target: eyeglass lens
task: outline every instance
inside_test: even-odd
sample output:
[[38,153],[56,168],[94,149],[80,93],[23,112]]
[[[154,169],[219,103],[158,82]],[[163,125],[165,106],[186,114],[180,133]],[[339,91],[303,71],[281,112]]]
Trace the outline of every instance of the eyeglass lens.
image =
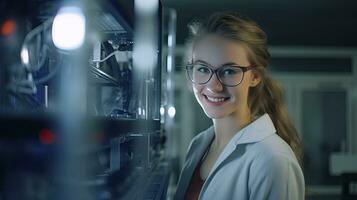
[[[240,83],[243,77],[243,70],[238,67],[232,66],[224,66],[219,68],[216,72],[218,78],[222,84],[230,86],[237,85]],[[210,68],[207,66],[200,64],[195,64],[187,68],[189,77],[194,83],[200,84],[204,84],[208,82],[211,78],[213,75],[214,71]]]

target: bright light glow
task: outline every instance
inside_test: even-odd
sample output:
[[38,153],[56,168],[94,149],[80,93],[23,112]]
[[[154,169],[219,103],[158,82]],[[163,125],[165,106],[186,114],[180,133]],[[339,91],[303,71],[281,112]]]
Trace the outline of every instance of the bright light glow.
[[144,41],[140,43],[140,41],[135,47],[134,45],[133,59],[134,65],[137,66],[142,69],[153,68],[155,65],[157,57],[157,55],[155,51],[154,45]]
[[168,46],[171,47],[173,46],[173,37],[171,33],[168,37]]
[[25,47],[23,47],[21,51],[21,59],[23,64],[28,65],[29,63],[29,53],[27,48]]
[[172,70],[172,56],[170,55],[168,55],[167,60],[167,68],[168,72],[171,72]]
[[170,118],[174,118],[175,114],[176,114],[176,110],[175,107],[171,106],[170,107],[168,110],[168,114]]
[[172,87],[172,83],[171,79],[167,79],[167,87],[168,91],[171,91]]
[[67,50],[71,50],[79,48],[83,44],[85,35],[85,17],[81,9],[77,7],[62,7],[54,19],[52,29],[52,39],[56,47],[60,49]]
[[135,7],[136,7],[138,11],[143,12],[148,12],[152,13],[156,11],[158,7],[158,0],[135,0]]
[[160,114],[163,115],[165,114],[165,108],[164,107],[160,107]]
[[138,110],[138,114],[141,115],[141,108],[139,106]]

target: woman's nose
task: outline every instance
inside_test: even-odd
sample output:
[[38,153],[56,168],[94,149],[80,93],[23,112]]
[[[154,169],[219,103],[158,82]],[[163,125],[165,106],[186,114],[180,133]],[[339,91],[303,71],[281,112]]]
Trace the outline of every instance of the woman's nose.
[[216,73],[214,73],[211,78],[206,84],[207,89],[212,91],[214,92],[221,91],[223,90],[223,86],[221,82],[220,82]]

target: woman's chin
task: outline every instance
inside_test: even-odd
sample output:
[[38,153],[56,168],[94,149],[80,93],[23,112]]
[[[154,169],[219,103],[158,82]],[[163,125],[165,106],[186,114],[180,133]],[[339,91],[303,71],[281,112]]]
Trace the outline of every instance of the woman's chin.
[[225,117],[228,116],[224,113],[213,112],[205,111],[206,116],[212,119],[220,119]]

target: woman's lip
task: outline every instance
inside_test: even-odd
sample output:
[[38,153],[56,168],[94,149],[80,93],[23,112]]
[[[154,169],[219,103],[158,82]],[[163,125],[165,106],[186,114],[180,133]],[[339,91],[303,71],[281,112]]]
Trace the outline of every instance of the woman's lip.
[[219,106],[227,102],[227,100],[231,97],[216,97],[208,96],[203,94],[205,101],[211,105],[215,106]]
[[228,98],[230,97],[222,96],[213,96],[202,94],[205,96],[211,98]]

